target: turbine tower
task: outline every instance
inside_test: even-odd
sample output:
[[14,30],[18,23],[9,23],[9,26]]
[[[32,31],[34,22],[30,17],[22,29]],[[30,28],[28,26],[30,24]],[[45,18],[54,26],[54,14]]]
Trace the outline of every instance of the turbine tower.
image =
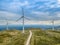
[[23,34],[24,32],[24,12],[22,7],[22,13],[23,17],[22,15],[23,21]]
[[[53,31],[54,29],[54,16],[52,20],[52,16],[51,18],[52,28]],[[50,11],[50,15],[56,15],[54,12]]]
[[24,27],[25,22],[24,24],[25,19],[29,20],[31,19],[29,19],[24,16],[24,11],[22,7],[22,16],[17,20],[16,21],[16,22],[20,20],[20,19],[24,19],[22,21],[23,26],[22,30],[23,28],[22,33],[26,32],[23,30],[25,30]]
[[7,21],[6,26],[6,30],[10,30],[8,28],[8,20],[6,18],[6,23]]
[[52,21],[52,30],[54,30],[54,18]]

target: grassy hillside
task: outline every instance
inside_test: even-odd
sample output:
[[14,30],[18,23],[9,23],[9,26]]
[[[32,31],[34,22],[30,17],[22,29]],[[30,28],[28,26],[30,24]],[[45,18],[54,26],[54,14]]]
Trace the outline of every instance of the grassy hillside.
[[60,31],[56,31],[55,29],[55,31],[49,30],[43,30],[40,29],[36,30],[32,30],[33,34],[31,41],[31,45],[60,45]]
[[28,33],[29,32],[24,31],[27,33],[24,34],[20,33],[22,32],[18,30],[6,30],[4,31],[0,31],[0,45],[24,45],[25,41],[26,43],[26,39],[27,39],[29,34]]
[[22,34],[20,30],[8,30],[0,31],[0,45],[24,45],[25,44],[29,34],[28,30],[31,30],[33,34],[30,42],[30,45],[60,45],[60,31],[56,31],[55,29],[55,31],[51,30],[47,30],[35,29],[32,28],[32,29],[25,30],[25,34]]

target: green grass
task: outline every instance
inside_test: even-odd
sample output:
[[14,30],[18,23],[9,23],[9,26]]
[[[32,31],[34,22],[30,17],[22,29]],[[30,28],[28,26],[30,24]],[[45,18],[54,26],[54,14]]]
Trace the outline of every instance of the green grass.
[[29,34],[28,31],[25,31],[24,35],[23,33],[22,35],[21,31],[17,30],[6,30],[4,31],[0,31],[0,45],[24,45],[27,39]]
[[56,31],[55,29],[55,31],[49,30],[44,30],[38,29],[40,30],[32,30],[33,34],[31,41],[31,45],[60,45],[60,31]]
[[6,30],[0,31],[0,45],[25,45],[27,39],[29,34],[29,31],[27,30],[31,30],[33,34],[30,42],[30,45],[60,45],[60,30],[53,30],[55,31],[51,30],[44,30],[32,28],[30,29],[26,29],[24,34],[22,34],[22,31],[18,30]]

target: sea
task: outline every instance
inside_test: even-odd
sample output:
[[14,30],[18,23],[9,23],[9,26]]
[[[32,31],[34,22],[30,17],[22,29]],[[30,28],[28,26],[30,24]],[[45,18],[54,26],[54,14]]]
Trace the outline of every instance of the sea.
[[[48,29],[52,29],[53,26],[51,25],[24,25],[24,27],[25,29],[32,28],[39,28],[44,30]],[[22,30],[23,26],[23,25],[8,25],[9,30],[10,29],[13,29]],[[0,30],[6,30],[6,27],[8,26],[4,25],[0,25]],[[60,28],[59,26],[54,26],[56,30],[58,27]]]

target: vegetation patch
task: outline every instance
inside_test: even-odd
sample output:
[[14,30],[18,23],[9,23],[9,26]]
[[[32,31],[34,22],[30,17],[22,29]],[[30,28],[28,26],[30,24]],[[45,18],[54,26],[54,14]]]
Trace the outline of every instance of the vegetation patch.
[[54,31],[52,30],[44,30],[38,29],[40,30],[32,30],[33,34],[31,41],[31,45],[60,45],[60,32],[55,30]]
[[5,31],[0,31],[0,45],[24,45],[28,37],[29,33],[30,32],[26,31],[25,32],[23,35],[22,31],[18,30],[3,30]]

